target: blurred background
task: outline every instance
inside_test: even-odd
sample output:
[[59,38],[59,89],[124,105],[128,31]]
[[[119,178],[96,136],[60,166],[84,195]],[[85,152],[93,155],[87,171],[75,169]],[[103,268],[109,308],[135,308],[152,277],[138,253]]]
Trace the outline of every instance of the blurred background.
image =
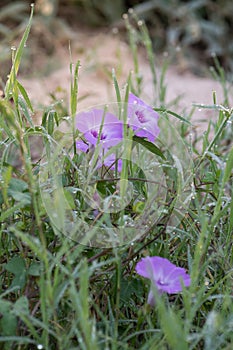
[[[233,68],[233,0],[192,0],[188,1],[182,0],[90,0],[36,0],[35,5],[35,14],[30,39],[30,49],[26,53],[21,69],[28,68],[28,62],[33,61],[39,67],[53,55],[54,51],[76,35],[79,27],[107,31],[111,28],[125,34],[125,27],[122,15],[132,8],[138,17],[146,22],[152,40],[154,52],[159,55],[165,51],[169,52],[173,50],[182,52],[182,59],[189,65],[195,74],[202,75],[204,70],[199,68],[207,67],[212,64],[213,57],[217,57],[229,76],[232,76]],[[0,0],[0,78],[4,81],[11,65],[11,55],[12,51],[21,37],[28,19],[30,11],[30,1]]]

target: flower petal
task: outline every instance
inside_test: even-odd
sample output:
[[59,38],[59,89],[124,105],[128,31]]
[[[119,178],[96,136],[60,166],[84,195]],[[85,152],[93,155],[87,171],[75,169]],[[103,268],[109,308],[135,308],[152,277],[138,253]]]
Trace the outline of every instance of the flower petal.
[[155,285],[159,292],[165,292],[170,294],[175,293],[182,291],[182,282],[187,288],[191,282],[190,276],[186,273],[185,269],[178,267],[170,262],[168,259],[160,257],[147,257],[142,259],[137,263],[136,268],[136,272],[140,275],[144,277],[149,278],[154,285]]
[[[121,121],[114,115],[110,113],[103,110],[95,109],[86,112],[82,112],[76,115],[76,126],[79,131],[82,132],[86,140],[92,145],[96,145],[99,137],[100,143],[104,145],[104,147],[114,146],[122,139],[123,135],[123,125]],[[101,132],[101,135],[98,134]]]
[[76,148],[80,150],[81,150],[81,151],[86,153],[88,151],[89,147],[88,145],[81,140],[77,140],[79,141],[76,141]]
[[143,137],[147,138],[150,142],[154,142],[156,138],[159,134],[160,130],[158,126],[158,121],[159,117],[158,113],[153,110],[150,106],[146,104],[140,99],[130,92],[128,102],[128,123],[134,131],[136,136]]

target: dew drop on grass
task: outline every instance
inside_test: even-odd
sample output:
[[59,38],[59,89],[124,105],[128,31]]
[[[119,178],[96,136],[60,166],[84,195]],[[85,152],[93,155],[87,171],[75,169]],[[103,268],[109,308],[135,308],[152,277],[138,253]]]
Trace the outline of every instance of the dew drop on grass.
[[39,350],[43,349],[43,345],[42,344],[38,344],[37,346],[37,350],[38,348]]
[[139,27],[143,25],[143,21],[141,20],[140,19],[137,23]]
[[124,20],[128,19],[128,14],[124,13],[122,16],[122,17]]
[[133,8],[129,8],[128,11],[129,14],[133,14],[134,12]]
[[14,46],[11,46],[11,50],[14,51],[16,51],[16,46],[12,45]]

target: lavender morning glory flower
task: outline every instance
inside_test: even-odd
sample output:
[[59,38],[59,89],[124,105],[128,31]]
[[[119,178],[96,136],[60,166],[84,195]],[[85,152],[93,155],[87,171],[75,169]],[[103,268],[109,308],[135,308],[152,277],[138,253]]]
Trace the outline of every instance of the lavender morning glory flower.
[[97,109],[93,109],[86,112],[82,112],[76,115],[76,126],[78,130],[82,133],[86,140],[90,145],[96,146],[99,137],[99,142],[103,148],[108,148],[115,145],[121,141],[123,136],[123,125],[121,121],[114,115],[108,112],[104,112],[103,110]]
[[[177,266],[171,263],[168,259],[160,257],[154,256],[156,257],[149,257],[143,258],[137,263],[136,268],[136,272],[140,275],[151,280],[151,282],[157,289],[158,293],[162,294],[163,293],[174,294],[178,293],[182,291],[182,286],[181,279],[185,287],[188,287],[191,282],[190,276],[186,272],[184,268],[177,267]],[[151,287],[148,297],[148,304],[154,307],[155,303],[153,291]]]
[[[115,155],[111,154],[105,157],[104,155],[111,147],[116,145],[122,140],[123,136],[123,125],[121,121],[114,115],[108,112],[98,109],[93,109],[86,112],[82,112],[76,115],[76,126],[79,131],[82,132],[86,142],[79,140],[76,143],[76,147],[83,152],[87,152],[94,149],[98,142],[100,153],[99,158],[96,165],[96,168],[100,168],[103,164],[111,169],[114,169],[114,164],[116,160]],[[119,161],[118,167],[118,171],[121,171],[121,164]]]
[[159,115],[152,108],[146,104],[140,99],[130,92],[128,100],[128,122],[129,126],[133,129],[136,136],[143,137],[147,138],[150,142],[154,142],[160,131],[158,124]]

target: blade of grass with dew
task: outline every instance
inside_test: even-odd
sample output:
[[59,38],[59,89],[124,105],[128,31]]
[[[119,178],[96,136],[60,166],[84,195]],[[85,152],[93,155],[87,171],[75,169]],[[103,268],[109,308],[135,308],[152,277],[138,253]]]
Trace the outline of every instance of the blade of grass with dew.
[[[121,121],[122,113],[122,109],[121,96],[118,82],[116,76],[115,71],[116,70],[112,69],[112,77],[115,90],[117,98],[118,110],[118,117]],[[116,150],[116,156],[115,171],[115,175],[117,178],[118,164],[118,160],[117,153],[118,153]]]
[[117,100],[117,101],[120,105],[121,101],[121,96],[118,82],[116,77],[115,70],[116,69],[112,69],[112,74],[113,82],[116,94]]
[[214,65],[211,70],[213,77],[218,81],[219,81],[222,87],[224,99],[224,105],[230,106],[229,105],[229,100],[228,95],[229,97],[229,91],[228,84],[226,76],[225,71],[221,65],[217,56],[214,53],[213,57]]
[[[71,79],[70,90],[70,104],[72,123],[73,145],[74,149],[74,154],[76,154],[76,150],[75,137],[76,133],[75,122],[75,116],[77,111],[78,95],[78,87],[79,69],[81,65],[79,60],[76,62],[75,67],[73,72],[73,64],[71,59],[70,68]],[[70,50],[70,58],[71,56],[71,48]]]
[[[5,144],[9,144],[13,143],[17,144],[15,139],[14,130],[15,129],[17,129],[17,122],[15,117],[15,113],[12,106],[10,102],[6,100],[0,100],[0,126],[6,135],[6,138],[4,142]],[[6,149],[1,156],[1,162],[3,162],[5,151],[7,154],[7,147]]]
[[31,28],[33,15],[34,11],[34,4],[31,4],[31,12],[28,24],[21,40],[18,48],[16,51],[11,69],[8,80],[7,80],[5,88],[5,95],[8,100],[11,98],[11,94],[14,86],[15,84],[16,78],[19,68],[23,53],[24,48],[26,44],[29,34]]
[[227,122],[231,116],[231,112],[229,111],[225,111],[225,115],[221,109],[219,112],[222,121],[216,133],[215,134],[213,139],[205,150],[203,154],[202,159],[206,156],[206,155],[212,148],[218,139],[221,134],[227,123]]
[[114,339],[113,350],[117,350],[118,348],[117,339],[118,341],[118,330],[119,326],[120,306],[120,301],[121,281],[121,261],[120,257],[118,253],[118,249],[116,248],[114,249],[116,261],[116,272],[115,291],[115,311],[114,330]]
[[164,59],[164,63],[163,63],[160,77],[159,84],[159,101],[160,105],[165,105],[166,97],[167,85],[165,83],[165,78],[167,70],[169,65],[169,61],[168,59]]
[[132,51],[133,60],[134,66],[133,64],[134,70],[134,75],[136,79],[136,87],[135,89],[131,81],[131,83],[133,92],[137,95],[140,95],[141,91],[142,87],[141,89],[142,78],[140,77],[139,70],[139,61],[138,57],[137,40],[137,33],[136,31],[130,23],[128,14],[124,14],[123,17],[123,18],[125,21],[126,28],[129,36],[129,42],[131,53]]
[[222,208],[221,210],[223,200],[222,200],[224,189],[225,186],[231,176],[232,176],[233,172],[233,147],[232,147],[229,153],[228,158],[226,163],[222,180],[220,186],[218,198],[217,202],[215,206],[212,222],[213,221],[215,225],[215,223],[216,219],[220,216],[222,216]]
[[17,86],[19,90],[19,91],[23,97],[28,107],[31,111],[32,113],[33,111],[33,107],[27,93],[25,89],[19,81],[17,79]]
[[71,283],[70,288],[70,295],[71,301],[73,304],[75,312],[76,311],[79,322],[79,326],[81,330],[82,334],[82,341],[85,345],[85,349],[90,350],[98,350],[99,348],[97,344],[97,341],[95,333],[93,333],[92,321],[91,321],[89,313],[89,297],[88,293],[89,281],[89,272],[87,262],[85,258],[80,265],[79,275],[80,281],[80,287],[78,292],[77,290],[75,280],[73,279],[69,282]]
[[2,173],[1,182],[1,187],[0,187],[3,199],[4,202],[7,208],[9,208],[8,194],[8,190],[9,186],[12,176],[12,167],[8,167],[5,172]]
[[[129,93],[131,85],[131,72],[127,80],[127,84],[124,101],[123,125],[123,146],[122,165],[122,169],[120,179],[121,179],[120,192],[120,197],[122,201],[125,197],[125,195],[128,183],[128,161],[131,157],[132,139],[132,134],[128,135],[127,121],[128,115],[127,116],[128,110],[127,108],[128,104]],[[123,217],[123,212],[122,214],[122,219]]]
[[188,124],[188,125],[192,125],[191,122],[178,114],[170,110],[168,110],[164,108],[153,108],[153,110],[157,112],[161,112],[167,114],[169,114],[175,117],[181,121]]
[[20,109],[23,113],[23,114],[25,117],[31,128],[35,127],[34,126],[33,121],[30,114],[26,103],[25,104],[25,100],[19,96],[18,97],[18,104],[20,108]]

